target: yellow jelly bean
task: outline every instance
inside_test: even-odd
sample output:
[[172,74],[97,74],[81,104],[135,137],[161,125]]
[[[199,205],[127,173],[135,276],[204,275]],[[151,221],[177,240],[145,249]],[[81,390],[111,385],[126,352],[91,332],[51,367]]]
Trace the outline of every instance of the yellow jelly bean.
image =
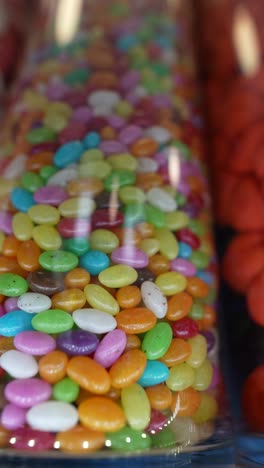
[[23,96],[23,100],[26,104],[29,109],[34,110],[45,110],[49,106],[49,102],[47,98],[43,95],[29,89],[24,92]]
[[124,169],[132,171],[135,171],[137,167],[137,159],[128,153],[122,153],[118,154],[115,154],[107,158],[107,162],[111,165],[113,169]]
[[72,113],[72,109],[70,105],[64,102],[58,101],[57,101],[50,103],[46,114],[46,115],[51,114],[49,115],[55,114],[63,116],[68,119],[69,119]]
[[196,390],[201,391],[207,390],[210,385],[212,381],[213,373],[213,368],[211,363],[209,359],[205,359],[201,366],[198,368],[194,370],[195,376],[194,381],[192,385]]
[[133,203],[144,203],[146,197],[145,196],[144,192],[140,188],[133,186],[125,186],[119,189],[119,197],[122,202],[126,204]]
[[5,237],[4,233],[0,231],[0,252],[2,252],[3,243],[5,238]]
[[38,246],[44,250],[57,250],[61,247],[62,243],[61,237],[60,236],[58,232],[53,226],[45,225],[41,225],[33,228],[32,234],[33,238]]
[[37,204],[39,205],[34,205],[28,210],[28,214],[30,218],[34,223],[43,225],[41,224],[55,225],[59,222],[60,216],[58,209],[52,206],[44,204]]
[[203,363],[206,357],[207,353],[207,343],[205,337],[199,334],[192,338],[188,340],[188,341],[191,346],[192,350],[191,354],[187,360],[186,361],[191,367],[195,368],[199,368]]
[[118,264],[105,269],[105,270],[100,273],[98,277],[100,282],[105,286],[112,288],[120,288],[124,286],[127,286],[133,283],[137,280],[138,275],[137,271],[133,268],[126,265]]
[[75,198],[70,198],[61,203],[58,208],[61,215],[68,218],[72,217],[76,218],[89,217],[93,212],[96,206],[94,200],[88,197],[73,197]]
[[103,160],[104,158],[104,153],[100,150],[96,148],[92,148],[94,149],[86,150],[84,153],[83,152],[80,160],[81,164],[84,164],[89,162]]
[[139,384],[136,383],[121,389],[121,400],[123,409],[128,422],[131,428],[135,430],[144,430],[148,425],[150,421],[151,408],[149,400],[147,395],[145,391]]
[[177,272],[168,272],[158,275],[158,276],[155,281],[156,284],[160,289],[165,296],[170,296],[181,292],[185,290],[187,283],[187,281],[185,277],[181,274]]
[[178,243],[176,238],[172,232],[168,229],[165,228],[155,229],[155,236],[158,240],[160,244],[160,252],[164,255],[170,260],[172,260],[176,258],[178,254],[179,250]]
[[150,238],[146,239],[143,239],[139,244],[139,248],[144,252],[150,257],[154,255],[158,252],[159,252],[160,244],[158,240],[154,238]]
[[195,373],[193,369],[186,363],[181,363],[181,364],[171,367],[168,379],[166,381],[167,387],[171,390],[176,391],[180,391],[184,390],[192,385],[194,381],[195,377]]
[[85,305],[86,301],[86,298],[84,292],[77,288],[72,288],[70,289],[66,289],[63,291],[57,293],[52,296],[52,305],[54,309],[61,309],[66,311],[70,313],[77,309],[81,308]]
[[218,411],[218,407],[217,403],[215,399],[211,394],[207,393],[201,393],[201,401],[199,407],[193,416],[193,419],[196,423],[201,424],[207,422],[207,421],[215,419],[216,416]]
[[90,235],[89,240],[91,249],[93,249],[101,251],[105,253],[111,253],[113,250],[117,248],[119,244],[119,240],[117,236],[112,232],[105,229],[98,229],[93,231]]
[[110,314],[115,316],[119,312],[120,308],[118,303],[114,297],[106,290],[102,287],[98,285],[94,284],[89,284],[85,287],[84,291],[87,300],[90,305],[94,308]]
[[16,182],[12,180],[6,180],[1,177],[0,178],[0,198],[4,197],[4,196],[9,194],[15,186],[16,184]]
[[55,131],[55,132],[59,132],[67,126],[68,121],[67,117],[63,116],[64,115],[54,113],[54,114],[48,112],[43,121],[45,126],[46,126]]
[[110,164],[104,161],[98,160],[100,161],[92,161],[81,164],[80,163],[79,169],[79,173],[80,177],[97,177],[101,179],[103,179],[107,177],[110,173],[112,169]]
[[165,224],[168,229],[172,231],[178,230],[188,226],[189,222],[189,217],[182,211],[177,211],[175,212],[170,212],[165,214]]
[[13,217],[12,223],[13,231],[13,232],[16,238],[21,241],[26,241],[32,239],[33,223],[28,214],[24,213],[16,213]]
[[115,110],[117,114],[121,116],[126,118],[130,116],[133,111],[133,108],[130,103],[124,100],[120,100],[117,104]]

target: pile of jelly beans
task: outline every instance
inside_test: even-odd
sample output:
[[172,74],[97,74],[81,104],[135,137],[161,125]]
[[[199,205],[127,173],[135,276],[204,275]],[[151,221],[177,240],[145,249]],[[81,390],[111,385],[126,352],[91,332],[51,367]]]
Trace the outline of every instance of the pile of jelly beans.
[[4,129],[7,157],[1,160],[0,203],[0,289],[1,415],[0,446],[21,450],[57,450],[76,453],[88,453],[99,449],[129,451],[193,444],[212,435],[218,412],[218,387],[220,376],[217,361],[217,340],[215,303],[217,286],[216,264],[211,230],[210,199],[201,150],[201,117],[191,55],[183,47],[184,39],[183,24],[156,12],[132,17],[125,3],[113,4],[104,23],[104,35],[95,24],[63,48],[53,44],[43,44],[31,53],[25,70],[17,84]]

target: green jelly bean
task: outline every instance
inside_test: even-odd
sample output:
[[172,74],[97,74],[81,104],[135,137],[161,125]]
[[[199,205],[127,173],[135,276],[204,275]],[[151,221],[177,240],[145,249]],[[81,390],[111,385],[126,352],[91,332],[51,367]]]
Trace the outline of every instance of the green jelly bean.
[[42,253],[39,258],[39,262],[41,266],[45,269],[49,271],[56,272],[65,272],[69,271],[73,269],[78,265],[79,261],[77,256],[73,253],[61,250],[56,250],[54,251],[47,251]]
[[88,79],[89,75],[89,71],[85,68],[78,68],[71,71],[64,76],[64,82],[67,84],[72,85],[81,84],[85,83]]
[[80,256],[87,252],[89,249],[89,243],[86,237],[73,237],[75,238],[71,238],[65,239],[63,241],[63,246],[64,250],[68,251],[78,256]]
[[159,252],[159,245],[160,245],[158,240],[153,238],[146,238],[148,239],[143,239],[139,244],[139,248],[144,252],[150,257],[154,255]]
[[178,211],[166,213],[166,219],[165,224],[168,229],[172,231],[174,231],[187,227],[189,224],[190,220],[187,214],[186,214],[182,211],[178,210]]
[[35,330],[45,333],[52,334],[62,333],[67,331],[72,328],[74,323],[71,315],[63,310],[59,309],[49,309],[49,310],[41,312],[35,315],[32,320],[32,325]]
[[194,369],[187,364],[185,363],[181,363],[177,365],[170,368],[169,372],[169,376],[167,380],[166,379],[166,384],[169,389],[173,391],[180,391],[184,390],[189,387],[194,383],[195,378],[195,374]]
[[39,173],[41,177],[44,181],[46,181],[53,175],[57,172],[57,168],[55,166],[47,165],[48,166],[44,166],[41,168]]
[[168,229],[165,228],[155,229],[155,236],[158,240],[160,244],[160,252],[170,260],[172,260],[176,258],[178,254],[179,250],[178,242],[174,234]]
[[182,142],[178,140],[173,140],[175,141],[172,141],[171,145],[177,147],[179,151],[189,159],[191,157],[191,153],[189,147],[185,144]]
[[104,153],[100,150],[97,148],[94,148],[87,150],[84,152],[83,152],[80,160],[81,164],[84,164],[88,162],[95,161],[99,161],[104,159]]
[[194,303],[188,315],[190,317],[194,320],[199,320],[203,318],[204,314],[204,310],[202,304],[196,303]]
[[126,187],[122,187],[119,191],[119,199],[120,199],[122,203],[126,204],[135,203],[144,203],[145,199],[146,198],[144,193],[140,188],[133,186],[124,186]]
[[21,178],[21,184],[24,188],[33,193],[44,185],[44,183],[41,177],[37,174],[33,172],[29,172],[29,171],[23,174]]
[[142,450],[150,448],[151,444],[151,437],[147,434],[141,431],[134,430],[130,427],[126,426],[120,430],[112,433],[107,433],[106,445],[110,447],[114,450],[125,451],[131,451],[133,452],[138,450]]
[[94,308],[110,314],[115,316],[119,312],[120,308],[118,303],[114,297],[107,290],[100,286],[96,284],[88,284],[84,289],[84,293],[89,304]]
[[114,169],[111,173],[111,174],[107,176],[104,182],[105,189],[108,191],[111,191],[116,188],[117,189],[124,186],[128,185],[132,185],[135,183],[136,177],[135,173],[131,171],[123,169]]
[[152,69],[157,75],[164,76],[168,76],[170,72],[168,67],[165,63],[159,62],[157,61],[152,64]]
[[135,203],[130,203],[123,208],[124,218],[124,226],[129,227],[133,226],[137,224],[145,221],[145,213],[144,206],[143,204]]
[[183,207],[185,205],[186,201],[186,197],[181,193],[177,193],[176,196],[176,201],[179,208]]
[[192,352],[191,350],[191,354],[189,357],[186,361],[192,368],[199,368],[203,363],[206,358],[207,352],[207,343],[205,337],[199,334],[193,338],[189,339],[188,342],[191,346]]
[[199,237],[203,237],[204,236],[206,232],[206,228],[205,224],[198,220],[194,219],[190,219],[189,222],[189,227],[191,231]]
[[156,433],[151,436],[151,442],[153,447],[160,448],[164,448],[176,445],[177,441],[176,442],[176,437],[174,433],[168,425],[167,427],[165,427],[160,431]]
[[117,236],[112,232],[105,229],[98,229],[93,231],[90,235],[89,242],[90,240],[91,249],[96,250],[98,250],[105,253],[110,253],[117,248],[119,244],[119,240]]
[[1,273],[0,278],[0,294],[4,295],[8,297],[17,297],[27,292],[28,288],[28,284],[26,280],[20,276],[12,273]]
[[210,262],[209,256],[206,254],[198,250],[194,250],[191,255],[190,260],[196,267],[198,269],[203,269],[207,268]]
[[213,368],[211,363],[209,359],[205,359],[201,366],[198,368],[194,369],[194,381],[192,384],[193,388],[199,391],[202,391],[207,390],[210,385],[212,381],[213,373]]
[[137,279],[138,275],[137,271],[133,268],[126,265],[118,264],[105,269],[99,273],[98,279],[104,286],[112,288],[118,288],[130,285],[134,283]]
[[79,169],[79,173],[80,177],[97,177],[101,179],[104,179],[110,174],[111,170],[111,165],[107,162],[103,160],[93,160],[80,164]]
[[121,398],[122,406],[126,416],[127,421],[131,428],[135,430],[144,430],[149,425],[151,413],[151,409],[150,405],[149,400],[145,391],[139,384],[136,383],[121,389]]
[[165,213],[163,212],[159,209],[151,205],[147,204],[145,206],[145,213],[146,221],[153,225],[157,228],[160,228],[164,226],[166,222],[166,220]]
[[52,130],[50,128],[46,127],[42,126],[44,127],[35,128],[29,131],[26,136],[27,141],[32,144],[36,144],[45,142],[50,141],[54,141],[56,138],[56,133]]
[[156,360],[162,357],[167,351],[171,343],[173,334],[171,327],[167,322],[157,323],[151,330],[149,330],[146,334],[143,340],[142,347],[142,351],[146,352],[147,359],[152,360]]
[[64,401],[69,403],[74,402],[77,398],[79,394],[79,385],[74,381],[68,377],[65,377],[65,378],[61,380],[54,385],[52,395],[55,400]]

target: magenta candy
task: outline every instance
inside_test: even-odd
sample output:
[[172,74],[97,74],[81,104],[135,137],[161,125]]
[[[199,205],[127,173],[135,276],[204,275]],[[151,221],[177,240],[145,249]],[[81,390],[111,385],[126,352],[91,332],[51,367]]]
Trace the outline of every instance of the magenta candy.
[[23,427],[25,428],[20,428],[12,431],[9,443],[11,447],[20,450],[25,450],[34,452],[37,451],[43,451],[48,450],[53,448],[55,436],[49,432],[45,432],[32,429],[28,427]]
[[142,129],[140,127],[133,125],[129,125],[125,127],[124,127],[119,134],[119,138],[121,142],[125,145],[129,145],[133,143],[133,142],[141,137],[143,133]]
[[116,115],[112,115],[110,116],[109,116],[107,120],[108,120],[108,124],[115,129],[119,129],[123,127],[124,126],[126,122],[125,121],[121,116]]
[[220,372],[218,368],[214,363],[213,366],[213,374],[211,383],[208,389],[209,391],[212,390],[219,385],[221,378]]
[[128,90],[135,87],[139,82],[140,78],[140,76],[138,72],[131,70],[124,74],[121,78],[121,83],[120,83],[122,88],[127,91]]
[[180,258],[176,258],[170,262],[170,266],[172,271],[176,271],[182,274],[187,277],[190,277],[195,276],[196,272],[196,267],[189,261],[185,259]]
[[143,268],[147,266],[149,262],[149,258],[148,257],[144,252],[137,248],[132,246],[126,245],[128,246],[124,246],[116,248],[112,253],[111,258],[114,263],[118,263],[125,264],[134,268]]
[[4,408],[1,415],[1,424],[2,424],[4,428],[11,430],[17,429],[24,426],[26,420],[26,416],[27,410],[24,408],[22,408],[11,403],[8,403]]
[[163,108],[161,107],[170,108],[172,105],[172,98],[167,95],[154,95],[152,98],[152,102],[155,107],[156,107]]
[[14,340],[14,344],[17,349],[31,355],[38,355],[42,356],[52,351],[56,348],[56,342],[54,338],[47,334],[41,332],[35,331],[25,331],[16,335]]
[[18,309],[17,303],[18,299],[17,297],[11,297],[7,299],[6,299],[4,303],[4,307],[6,312],[10,312]]
[[86,104],[87,97],[87,93],[85,92],[80,91],[76,91],[68,90],[64,97],[65,102],[69,104],[71,107],[76,108],[77,108]]
[[51,385],[41,379],[35,378],[30,378],[26,379],[21,379],[12,381],[7,384],[4,391],[6,399],[10,402],[22,408],[29,408],[39,403],[47,400],[50,398],[52,391]]
[[5,211],[1,211],[0,214],[0,230],[6,234],[12,234],[13,231],[12,226],[12,215],[9,213]]
[[90,109],[86,106],[83,106],[76,108],[72,116],[72,120],[75,121],[80,121],[86,123],[91,120],[92,116],[92,113]]
[[164,427],[167,422],[167,418],[162,412],[158,410],[152,409],[151,412],[151,419],[149,425],[146,430],[146,432],[150,434],[154,434],[161,431]]
[[4,315],[5,315],[6,311],[7,312],[5,308],[1,303],[0,305],[0,317]]
[[46,204],[56,206],[58,205],[68,198],[67,192],[61,187],[59,186],[52,185],[48,185],[40,188],[34,193],[33,197],[35,202],[42,204]]
[[32,146],[30,149],[30,155],[34,156],[33,155],[43,151],[48,151],[55,152],[58,147],[58,143],[56,142],[43,142]]
[[51,100],[57,101],[58,100],[62,100],[69,89],[69,86],[65,84],[62,82],[54,82],[47,85],[46,93],[47,97]]
[[114,140],[106,140],[101,143],[99,147],[100,150],[107,155],[111,155],[112,154],[126,152],[127,150],[126,146],[121,143],[121,142]]
[[60,234],[65,238],[79,237],[83,237],[87,236],[90,232],[90,223],[88,220],[79,218],[64,218],[58,223],[57,228]]
[[106,368],[110,367],[122,354],[126,346],[127,340],[125,332],[122,330],[116,329],[108,333],[107,333],[99,344],[95,352],[94,356],[94,360]]
[[111,227],[115,227],[120,226],[123,222],[124,218],[122,213],[118,211],[117,211],[115,215],[112,219],[111,217],[111,213],[109,209],[102,209],[95,211],[92,216],[92,225],[93,229],[106,228]]

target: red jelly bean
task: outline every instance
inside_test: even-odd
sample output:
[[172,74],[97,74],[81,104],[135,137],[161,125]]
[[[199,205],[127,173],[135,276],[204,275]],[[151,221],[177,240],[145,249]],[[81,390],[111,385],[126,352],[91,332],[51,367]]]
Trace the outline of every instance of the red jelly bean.
[[151,417],[149,425],[146,429],[146,432],[150,434],[154,434],[161,431],[165,425],[167,421],[167,417],[160,411],[153,409],[151,411]]
[[185,317],[175,322],[171,325],[173,333],[173,336],[177,338],[187,339],[192,338],[198,334],[199,333],[199,329],[197,323],[192,319],[188,317]]
[[23,427],[11,432],[9,443],[11,447],[19,450],[38,451],[48,450],[53,448],[54,442],[54,435],[48,432],[40,431],[32,429],[27,427]]
[[182,228],[184,229],[179,230],[176,232],[176,236],[179,242],[183,242],[188,244],[189,245],[194,249],[198,249],[200,246],[200,241],[198,237],[191,231],[187,228]]
[[79,218],[64,218],[58,223],[57,228],[60,234],[65,238],[79,237],[83,237],[87,236],[90,232],[90,223],[88,220]]
[[111,210],[107,209],[101,209],[96,211],[95,211],[92,216],[92,228],[95,229],[104,228],[108,228],[120,226],[123,222],[124,218],[122,213],[118,211],[112,215]]
[[78,121],[71,121],[68,126],[61,131],[59,135],[59,142],[61,145],[69,142],[75,140],[82,140],[86,134],[87,132],[87,126],[85,123]]

